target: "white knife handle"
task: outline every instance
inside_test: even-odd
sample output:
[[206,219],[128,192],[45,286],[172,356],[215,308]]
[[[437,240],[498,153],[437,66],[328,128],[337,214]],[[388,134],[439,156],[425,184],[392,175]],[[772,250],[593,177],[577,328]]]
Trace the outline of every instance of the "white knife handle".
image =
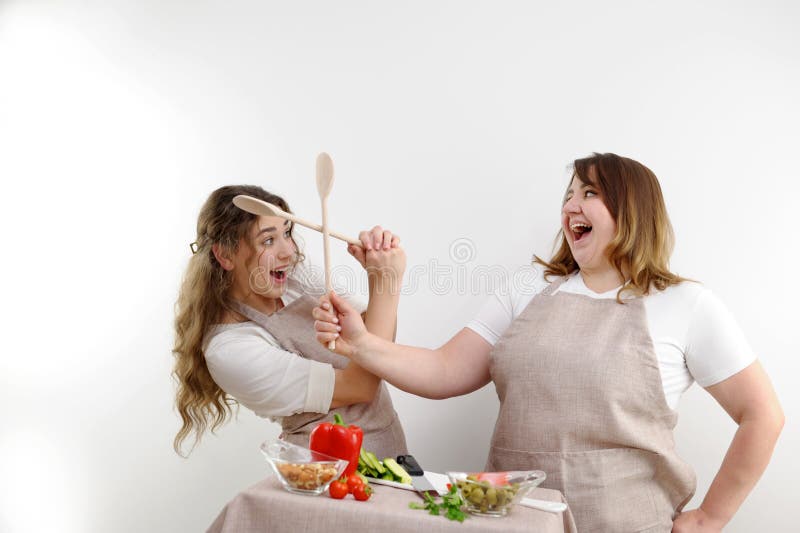
[[563,513],[567,508],[567,504],[562,502],[556,502],[527,498],[523,498],[519,503],[524,506],[552,513]]

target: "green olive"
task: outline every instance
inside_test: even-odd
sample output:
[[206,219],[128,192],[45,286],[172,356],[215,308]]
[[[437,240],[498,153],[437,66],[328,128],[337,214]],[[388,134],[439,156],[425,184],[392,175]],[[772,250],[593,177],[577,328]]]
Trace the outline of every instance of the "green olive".
[[503,490],[501,490],[497,492],[497,499],[496,503],[498,507],[502,507],[506,504],[507,500],[509,500],[507,491]]
[[481,488],[476,486],[471,491],[469,495],[469,501],[476,505],[480,505],[483,501],[485,496],[484,492]]

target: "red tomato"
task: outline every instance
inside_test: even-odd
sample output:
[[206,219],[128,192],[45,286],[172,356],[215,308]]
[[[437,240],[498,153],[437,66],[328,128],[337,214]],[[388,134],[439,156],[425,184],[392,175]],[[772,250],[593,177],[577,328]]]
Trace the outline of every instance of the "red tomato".
[[348,492],[352,494],[359,487],[364,486],[364,481],[358,475],[355,475],[348,477],[347,482]]
[[343,499],[348,493],[347,477],[343,477],[338,480],[334,481],[329,487],[329,493],[331,498],[338,499]]
[[371,486],[363,484],[354,489],[353,494],[354,498],[359,501],[365,501],[369,499],[373,491]]

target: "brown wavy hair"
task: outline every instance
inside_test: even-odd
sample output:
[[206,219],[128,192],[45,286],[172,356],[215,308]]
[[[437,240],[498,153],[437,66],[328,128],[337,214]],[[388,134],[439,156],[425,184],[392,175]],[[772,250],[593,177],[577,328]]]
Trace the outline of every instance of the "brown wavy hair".
[[[223,186],[212,192],[202,207],[197,220],[196,242],[191,244],[193,253],[185,272],[175,308],[176,316],[174,324],[176,333],[173,354],[175,359],[172,375],[177,385],[175,406],[182,420],[182,425],[174,439],[173,448],[182,457],[182,443],[193,432],[196,445],[209,427],[212,433],[232,415],[232,407],[238,403],[217,385],[209,372],[202,349],[204,336],[212,325],[220,323],[226,311],[233,311],[229,290],[232,284],[232,273],[223,269],[214,256],[212,245],[217,244],[230,253],[236,253],[240,245],[251,246],[247,237],[258,216],[239,209],[231,202],[236,195],[248,195],[280,207],[284,211],[291,212],[284,199],[253,185]],[[304,256],[298,250],[295,263],[302,261]]]
[[[608,246],[606,253],[611,264],[625,282],[617,294],[617,301],[622,303],[621,293],[627,290],[638,296],[649,294],[652,287],[661,290],[684,281],[692,281],[672,273],[669,269],[669,261],[674,245],[674,233],[669,219],[658,179],[650,169],[637,161],[611,153],[595,153],[591,156],[574,161],[572,177],[597,188],[601,198],[617,225],[617,233]],[[546,278],[552,275],[565,276],[579,269],[562,230],[556,235],[556,242],[561,241],[557,250],[549,262],[534,255],[534,262],[545,267],[544,273]]]

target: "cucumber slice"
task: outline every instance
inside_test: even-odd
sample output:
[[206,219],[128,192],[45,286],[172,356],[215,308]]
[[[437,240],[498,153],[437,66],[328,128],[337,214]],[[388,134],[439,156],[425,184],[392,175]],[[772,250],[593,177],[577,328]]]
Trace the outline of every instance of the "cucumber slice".
[[394,459],[390,458],[385,458],[383,462],[385,466],[388,470],[394,476],[395,480],[401,483],[406,484],[411,484],[412,482],[411,478],[401,465],[398,464]]
[[370,463],[366,452],[363,447],[360,449],[359,456],[359,462],[363,462],[367,465],[371,464]]
[[370,452],[366,452],[367,457],[369,458],[370,466],[378,473],[382,475],[386,472],[386,470],[383,465],[377,458],[374,453]]

